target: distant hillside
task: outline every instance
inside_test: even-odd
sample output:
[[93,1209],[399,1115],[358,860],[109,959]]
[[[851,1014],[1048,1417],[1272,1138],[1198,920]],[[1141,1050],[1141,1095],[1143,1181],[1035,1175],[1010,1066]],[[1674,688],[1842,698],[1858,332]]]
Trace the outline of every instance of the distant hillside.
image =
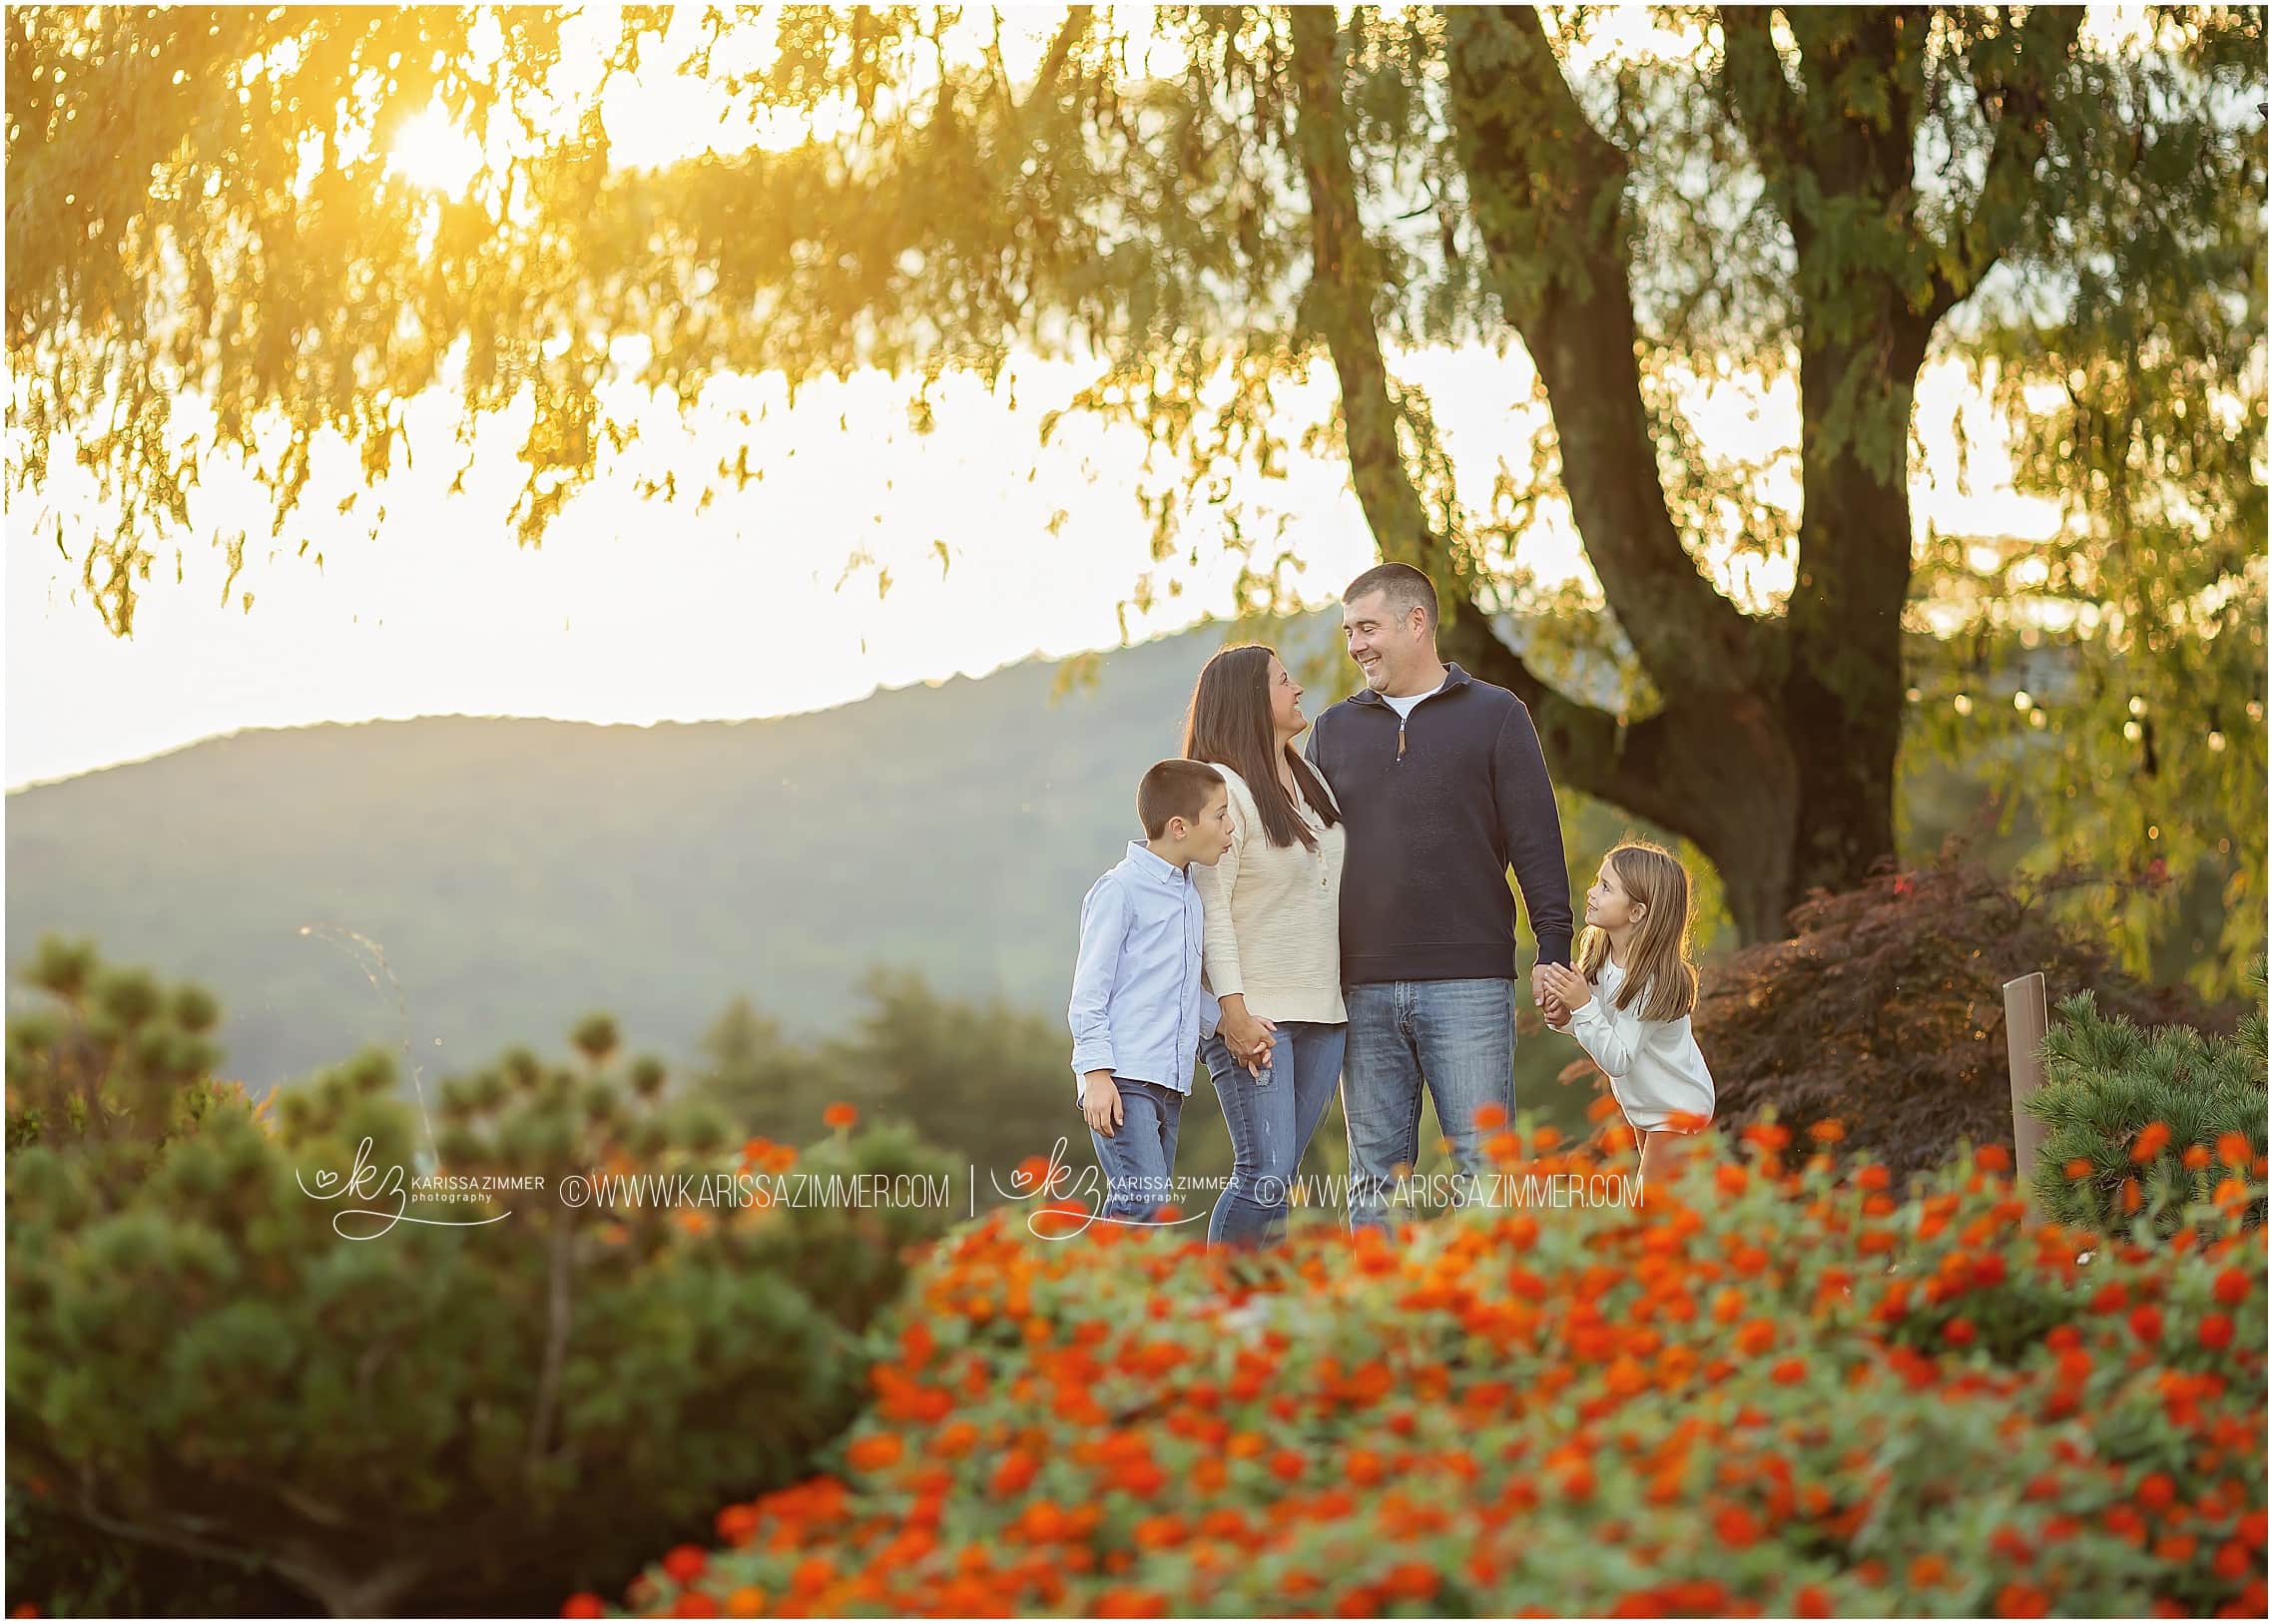
[[980,679],[891,692],[823,714],[745,723],[611,727],[517,719],[440,718],[252,732],[8,797],[6,918],[11,977],[46,929],[94,937],[107,957],[205,981],[224,999],[231,1070],[259,1087],[341,1057],[365,1042],[400,1043],[392,987],[372,984],[331,925],[375,942],[400,986],[415,1051],[428,1075],[480,1063],[513,1040],[557,1047],[574,1017],[602,1006],[619,1015],[633,1044],[680,1056],[734,995],[745,992],[796,1030],[818,1032],[851,1014],[860,973],[877,961],[919,969],[938,989],[1046,1008],[1062,1005],[1082,893],[1134,833],[1133,786],[1145,765],[1175,751],[1192,678],[1222,637],[1213,627],[1102,657],[1093,683],[1053,697],[1059,666],[1035,661]]

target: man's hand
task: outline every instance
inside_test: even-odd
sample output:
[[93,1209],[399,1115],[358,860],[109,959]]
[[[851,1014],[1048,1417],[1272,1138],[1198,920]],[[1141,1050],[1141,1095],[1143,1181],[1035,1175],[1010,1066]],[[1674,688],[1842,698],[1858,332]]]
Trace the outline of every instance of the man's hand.
[[1534,1005],[1545,1013],[1550,990],[1545,979],[1545,971],[1552,966],[1535,961],[1530,978]]
[[1085,1119],[1092,1130],[1107,1138],[1111,1138],[1124,1119],[1121,1098],[1110,1071],[1099,1070],[1086,1073],[1083,1082],[1080,1105]]

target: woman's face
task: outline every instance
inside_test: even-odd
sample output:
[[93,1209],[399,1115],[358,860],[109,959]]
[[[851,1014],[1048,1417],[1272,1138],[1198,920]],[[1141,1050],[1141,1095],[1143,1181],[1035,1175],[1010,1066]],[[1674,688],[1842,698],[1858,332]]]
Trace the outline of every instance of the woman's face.
[[1310,726],[1301,709],[1301,700],[1304,692],[1294,681],[1277,656],[1273,655],[1269,661],[1268,692],[1272,720],[1276,734],[1282,739],[1292,739]]

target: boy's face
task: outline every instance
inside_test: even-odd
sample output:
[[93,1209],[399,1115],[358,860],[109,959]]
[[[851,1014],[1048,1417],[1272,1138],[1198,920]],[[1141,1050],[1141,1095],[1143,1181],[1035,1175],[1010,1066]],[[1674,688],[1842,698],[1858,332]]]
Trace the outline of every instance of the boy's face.
[[1229,849],[1232,842],[1233,827],[1229,812],[1228,790],[1220,785],[1210,795],[1196,823],[1177,816],[1171,818],[1167,833],[1183,854],[1183,860],[1214,866]]

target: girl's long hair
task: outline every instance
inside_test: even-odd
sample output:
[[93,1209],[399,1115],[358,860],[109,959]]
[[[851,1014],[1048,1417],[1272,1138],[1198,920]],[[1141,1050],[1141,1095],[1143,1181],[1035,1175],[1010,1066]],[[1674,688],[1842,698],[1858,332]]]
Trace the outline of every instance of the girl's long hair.
[[[1245,781],[1255,799],[1267,836],[1273,845],[1317,847],[1316,837],[1304,823],[1283,785],[1274,758],[1275,743],[1269,673],[1274,651],[1261,644],[1222,649],[1205,665],[1196,682],[1186,720],[1182,750],[1184,758],[1229,767]],[[1289,745],[1285,752],[1300,794],[1326,826],[1340,821],[1330,797],[1304,758]]]
[[[1648,841],[1626,840],[1609,852],[1608,860],[1626,894],[1647,909],[1630,942],[1625,976],[1615,1002],[1621,1010],[1642,999],[1641,1019],[1648,1021],[1671,1021],[1692,1013],[1697,1000],[1698,976],[1687,954],[1691,927],[1691,884],[1685,869],[1672,853]],[[1592,981],[1609,955],[1609,937],[1597,927],[1587,927],[1580,944],[1580,972]]]

